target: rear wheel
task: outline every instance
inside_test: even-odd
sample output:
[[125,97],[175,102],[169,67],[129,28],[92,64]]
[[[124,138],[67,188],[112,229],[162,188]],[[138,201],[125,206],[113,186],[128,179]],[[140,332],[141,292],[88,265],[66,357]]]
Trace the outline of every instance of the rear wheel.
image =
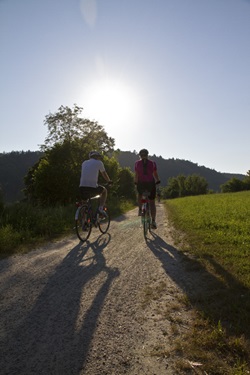
[[146,240],[147,236],[149,230],[150,232],[150,217],[148,207],[142,214],[143,228],[144,237]]
[[89,237],[91,233],[92,227],[91,217],[90,216],[88,212],[88,207],[86,206],[82,206],[78,214],[78,218],[76,219],[75,226],[77,235],[79,239],[83,242],[85,242]]
[[107,208],[108,207],[104,207],[105,215],[99,214],[98,221],[98,226],[100,231],[104,234],[108,231],[110,224],[110,219],[109,212]]

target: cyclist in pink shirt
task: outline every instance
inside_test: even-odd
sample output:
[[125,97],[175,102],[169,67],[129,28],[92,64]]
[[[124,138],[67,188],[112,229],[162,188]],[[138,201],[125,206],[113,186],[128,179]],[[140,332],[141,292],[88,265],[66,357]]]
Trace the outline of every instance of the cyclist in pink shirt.
[[135,184],[137,185],[138,197],[138,202],[139,210],[138,215],[141,215],[141,205],[142,193],[146,190],[150,192],[149,198],[150,202],[151,211],[152,219],[152,228],[156,229],[157,227],[155,220],[156,218],[156,208],[155,204],[156,190],[156,184],[160,183],[159,177],[158,175],[156,163],[148,159],[148,150],[143,149],[139,152],[140,160],[135,162]]

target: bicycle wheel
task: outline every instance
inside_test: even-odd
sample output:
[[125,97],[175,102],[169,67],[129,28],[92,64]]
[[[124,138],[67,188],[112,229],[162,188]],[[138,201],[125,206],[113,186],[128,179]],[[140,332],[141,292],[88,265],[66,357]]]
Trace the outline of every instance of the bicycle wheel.
[[142,217],[143,225],[143,229],[144,237],[146,240],[147,236],[149,230],[150,232],[150,219],[148,207],[143,213]]
[[78,217],[76,217],[75,227],[78,238],[83,242],[84,242],[89,238],[92,228],[92,224],[90,215],[88,211],[88,207],[86,206],[82,206],[79,211],[78,213]]
[[107,208],[108,207],[104,207],[104,210],[106,215],[103,215],[99,214],[98,221],[97,221],[99,229],[101,232],[101,233],[105,234],[108,230],[110,225],[110,217],[109,212]]

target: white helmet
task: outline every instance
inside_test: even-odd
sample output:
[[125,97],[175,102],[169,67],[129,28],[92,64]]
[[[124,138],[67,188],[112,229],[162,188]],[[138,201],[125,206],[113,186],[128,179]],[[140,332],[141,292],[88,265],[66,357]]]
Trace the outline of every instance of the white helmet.
[[92,150],[94,151],[90,151],[89,156],[89,158],[99,157],[103,157],[102,156],[98,151]]

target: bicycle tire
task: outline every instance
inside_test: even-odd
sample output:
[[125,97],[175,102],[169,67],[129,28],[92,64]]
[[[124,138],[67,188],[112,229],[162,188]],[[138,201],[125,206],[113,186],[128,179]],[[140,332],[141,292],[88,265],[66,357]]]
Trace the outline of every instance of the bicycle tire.
[[92,226],[91,217],[88,211],[88,210],[87,206],[82,206],[79,211],[78,216],[76,219],[75,223],[76,233],[81,242],[86,242],[90,235],[92,230]]
[[147,209],[143,212],[142,216],[143,226],[143,231],[144,237],[146,240],[147,236],[149,230],[150,232],[150,218],[148,209]]
[[107,233],[108,230],[110,225],[110,217],[109,212],[107,208],[108,207],[104,207],[104,210],[106,214],[105,218],[103,215],[99,215],[98,222],[98,226],[101,233],[103,234]]

